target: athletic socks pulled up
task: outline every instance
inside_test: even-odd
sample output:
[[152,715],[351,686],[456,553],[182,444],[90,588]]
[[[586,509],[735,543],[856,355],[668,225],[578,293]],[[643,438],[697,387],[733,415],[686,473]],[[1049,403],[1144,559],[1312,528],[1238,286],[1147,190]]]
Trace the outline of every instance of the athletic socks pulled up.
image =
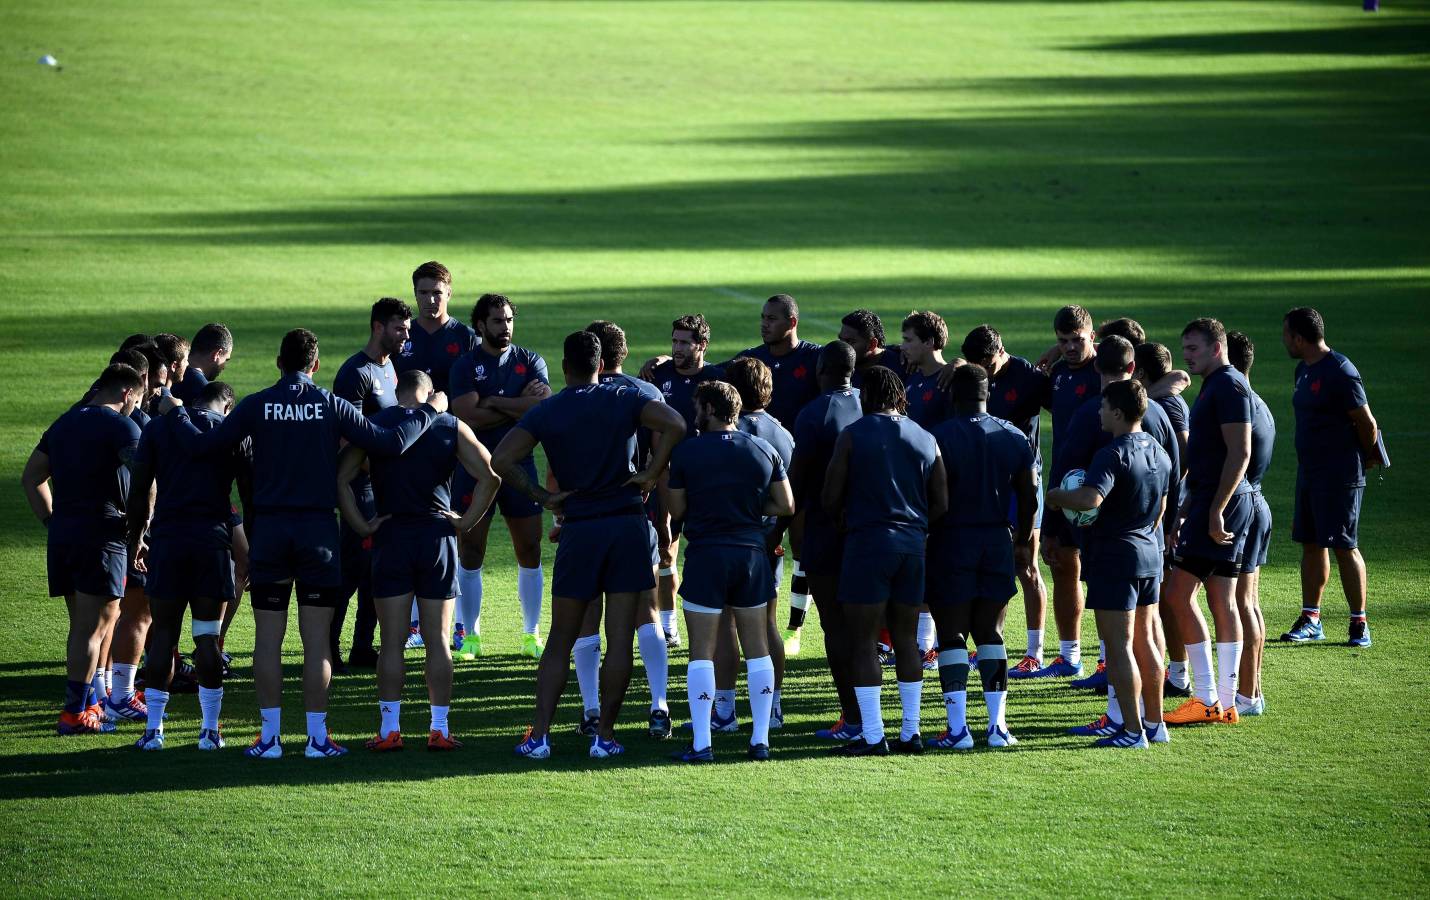
[[1191,677],[1194,696],[1208,706],[1214,705],[1218,701],[1214,685],[1214,672],[1212,660],[1212,650],[1210,642],[1203,641],[1198,643],[1185,645]]
[[539,626],[544,589],[543,568],[539,566],[532,568],[518,567],[518,596],[522,611],[523,623],[523,631],[528,634],[536,634]]
[[430,731],[437,732],[446,737],[450,737],[449,725],[448,722],[450,707],[443,705],[432,705],[430,708]]
[[946,709],[949,730],[952,735],[959,735],[966,727],[966,685],[969,669],[967,649],[962,647],[953,649],[943,649],[938,653],[939,676]]
[[884,740],[885,734],[881,708],[881,685],[871,685],[869,686],[855,686],[854,690],[861,717],[863,738],[869,745],[877,744]]
[[148,721],[146,726],[148,730],[162,733],[163,729],[164,713],[170,698],[170,693],[149,687],[145,693],[145,700],[148,712]]
[[599,675],[601,648],[599,633],[577,639],[573,647],[573,658],[584,711],[588,712],[599,709]]
[[85,710],[90,689],[90,683],[67,680],[64,707],[64,711],[77,715]]
[[381,719],[379,731],[379,737],[384,738],[394,732],[400,732],[400,714],[401,700],[388,701],[380,699],[379,704]]
[[687,686],[688,700],[691,712],[692,746],[699,751],[711,746],[711,730],[710,721],[715,692],[715,681],[714,664],[712,660],[691,660],[687,669]]
[[1217,663],[1221,673],[1217,683],[1217,696],[1224,709],[1233,709],[1237,690],[1239,665],[1242,652],[1242,642],[1218,642],[1216,646]]
[[112,696],[116,704],[122,704],[134,696],[136,675],[139,666],[130,664],[116,663],[112,669],[114,677]]
[[771,657],[768,655],[747,661],[747,680],[752,716],[752,745],[769,744],[769,726],[775,698],[774,682],[776,677]]
[[676,623],[676,612],[673,610],[661,610],[659,613],[659,622],[663,633],[668,637],[678,636],[679,632]]
[[[199,700],[202,718],[201,728],[209,730],[218,730],[224,690],[222,687],[214,688],[199,687]],[[146,700],[150,693],[146,690]]]
[[926,653],[934,648],[936,643],[936,631],[932,614],[927,612],[921,612],[919,616],[916,635],[917,644],[920,650]]
[[668,650],[661,630],[656,623],[648,623],[637,628],[637,643],[651,692],[651,710],[668,711],[667,697],[668,683]]
[[910,682],[898,682],[902,719],[900,735],[900,740],[908,741],[920,733],[921,702],[922,680]]
[[320,744],[326,743],[328,736],[328,729],[326,723],[326,712],[306,712],[306,725],[308,738],[315,743]]
[[1043,645],[1044,633],[1043,629],[1027,629],[1027,648],[1024,655],[1032,657],[1041,664],[1043,660]]
[[483,581],[482,568],[469,569],[459,566],[458,573],[459,595],[455,619],[463,624],[467,634],[480,634],[480,621],[483,593]]
[[715,690],[714,711],[717,718],[728,719],[735,715],[735,707],[736,689]]
[[281,707],[261,708],[260,713],[262,722],[260,739],[265,743],[279,738],[281,731]]
[[1081,656],[1080,643],[1077,641],[1070,641],[1062,640],[1060,643],[1060,655],[1069,665],[1076,666],[1080,665],[1081,661]]

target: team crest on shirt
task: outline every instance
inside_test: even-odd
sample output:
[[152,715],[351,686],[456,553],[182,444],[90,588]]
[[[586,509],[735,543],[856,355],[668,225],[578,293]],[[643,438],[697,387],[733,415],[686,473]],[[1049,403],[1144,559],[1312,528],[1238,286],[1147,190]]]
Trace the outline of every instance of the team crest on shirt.
[[296,384],[290,384],[289,387],[290,391],[296,392],[300,391],[301,387],[299,384],[295,383]]
[[449,356],[454,356],[458,354],[459,350],[459,345],[454,342],[448,344],[446,347],[446,351]]
[[805,366],[799,364],[792,372],[793,377],[798,380],[803,380],[807,375],[807,370]]
[[525,365],[521,363],[516,363],[513,369],[514,373],[518,375],[526,375],[527,369]]
[[477,380],[485,380],[486,377],[485,366],[480,364],[476,366],[474,375]]
[[931,390],[927,390],[923,393],[922,398],[923,402],[927,403],[931,402],[934,398],[934,392]]
[[1078,384],[1075,389],[1075,393],[1078,397],[1082,397],[1086,394],[1087,384]]
[[405,342],[400,351],[400,355],[405,356],[410,356],[412,353],[412,342],[409,340]]
[[1313,394],[1319,394],[1322,384],[1319,379],[1311,383],[1310,388]]

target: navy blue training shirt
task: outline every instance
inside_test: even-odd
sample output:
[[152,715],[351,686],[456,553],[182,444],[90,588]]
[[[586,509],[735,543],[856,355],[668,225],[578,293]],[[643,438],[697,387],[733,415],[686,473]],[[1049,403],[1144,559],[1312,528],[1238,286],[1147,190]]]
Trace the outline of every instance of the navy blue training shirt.
[[1034,456],[1025,434],[1011,423],[984,413],[972,414],[954,414],[931,430],[944,460],[947,476],[949,504],[948,513],[933,526],[937,531],[959,527],[1008,527],[1008,510],[1013,504],[1015,478],[1020,471],[1029,471],[1035,468]]
[[686,490],[687,510],[682,531],[692,546],[731,546],[761,549],[765,548],[763,508],[770,484],[787,479],[786,467],[774,447],[759,437],[737,430],[704,433],[676,448],[671,461],[669,488]]
[[775,417],[765,410],[742,413],[735,425],[738,431],[761,438],[775,450],[786,470],[791,466],[794,448],[793,436]]
[[129,464],[138,448],[141,431],[133,419],[104,406],[77,406],[62,414],[41,436],[36,449],[47,455],[51,474],[52,506],[51,530],[84,539],[121,540],[130,484]]
[[1271,465],[1276,435],[1276,427],[1274,419],[1268,407],[1260,397],[1253,390],[1252,395],[1252,420],[1251,453],[1246,476],[1248,483],[1255,489],[1260,490],[1263,478]]
[[862,387],[863,373],[874,366],[883,366],[893,371],[906,385],[910,374],[906,372],[901,350],[896,347],[886,347],[878,353],[874,361],[861,367],[857,366],[851,377],[851,385],[856,389]]
[[929,376],[916,371],[906,377],[907,416],[919,425],[927,430],[948,418],[952,413],[953,404],[950,393],[939,388],[938,382],[940,369]]
[[902,415],[869,414],[845,428],[851,442],[845,496],[845,521],[850,538],[859,540],[862,550],[882,550],[923,555],[928,525],[927,479],[938,455],[936,440],[910,419]]
[[379,363],[360,350],[345,361],[334,378],[332,393],[358,407],[364,416],[371,417],[380,410],[397,405],[396,391],[397,381],[396,371],[391,360]]
[[773,392],[766,410],[787,429],[793,431],[800,410],[821,393],[815,367],[822,345],[800,339],[792,351],[778,357],[764,344],[744,350],[735,358],[748,357],[762,361],[771,371]]
[[1050,390],[1048,407],[1052,415],[1053,441],[1052,452],[1054,461],[1056,461],[1064,434],[1076,411],[1087,400],[1101,395],[1101,377],[1094,365],[1092,357],[1084,365],[1074,368],[1061,358],[1049,371]]
[[1364,485],[1364,464],[1356,429],[1347,414],[1368,403],[1361,377],[1355,366],[1342,354],[1332,351],[1314,365],[1307,365],[1303,360],[1296,368],[1293,404],[1296,420],[1295,442],[1300,473],[1327,487]]
[[1049,376],[1021,357],[1011,356],[996,375],[990,374],[987,410],[989,415],[1010,422],[1026,436],[1033,453],[1035,468],[1041,469],[1040,425],[1042,409],[1051,407],[1051,383]]
[[[230,492],[233,481],[251,465],[251,446],[245,441],[226,453],[199,456],[187,451],[176,417],[164,416],[153,419],[143,431],[136,456],[136,465],[146,467],[154,476],[157,492],[150,532],[156,534],[181,533],[186,537],[212,538],[225,548],[231,543],[230,526],[232,512]],[[199,432],[211,432],[224,420],[224,416],[208,409],[190,408],[189,419]]]
[[365,449],[373,456],[400,454],[420,436],[435,416],[429,408],[421,408],[394,430],[374,426],[352,404],[315,385],[305,373],[288,373],[272,386],[245,397],[219,426],[203,434],[194,426],[185,407],[179,407],[169,414],[184,423],[176,432],[191,435],[185,442],[199,453],[210,453],[234,446],[249,436],[253,439],[254,504],[258,511],[295,512],[331,512],[336,506],[336,465],[340,437]]
[[827,518],[822,502],[822,492],[828,468],[838,436],[846,427],[862,417],[859,390],[852,388],[841,388],[823,394],[804,408],[797,418],[794,436],[794,457],[807,474],[806,483],[802,485],[804,496],[796,497],[796,508],[806,510],[806,517]]
[[652,400],[639,389],[615,383],[569,386],[530,409],[516,425],[531,434],[544,448],[548,464],[562,490],[576,492],[563,503],[566,520],[586,519],[628,512],[641,512],[640,488],[626,483],[636,471],[633,459],[636,449],[636,435],[643,407]]
[[[1211,496],[1218,487],[1227,455],[1227,449],[1221,429],[1224,424],[1252,423],[1251,389],[1242,374],[1228,364],[1205,377],[1198,395],[1190,410],[1187,452],[1187,481],[1190,494]],[[1233,493],[1244,493],[1251,488],[1244,477]]]
[[[453,472],[458,464],[458,421],[450,413],[443,413],[434,418],[430,427],[400,456],[376,456],[370,462],[371,477],[377,513],[394,516],[394,522],[446,518],[443,514],[451,509],[451,484]],[[379,411],[371,418],[373,424],[387,428],[395,428],[417,415],[416,409],[394,406]]]
[[[475,392],[480,400],[495,396],[518,399],[533,380],[549,384],[547,365],[541,356],[531,350],[512,344],[499,357],[490,355],[481,344],[452,364],[448,380],[448,393],[452,399]],[[477,438],[488,450],[493,450],[516,423],[510,420],[495,426],[474,430]]]
[[398,375],[411,370],[421,370],[430,376],[435,391],[447,391],[449,374],[456,360],[474,349],[478,343],[477,334],[471,327],[450,316],[445,323],[430,333],[422,326],[423,319],[414,319],[410,328],[408,340],[392,361]]
[[664,397],[665,402],[684,418],[687,430],[685,441],[697,435],[693,395],[696,387],[703,382],[723,379],[725,373],[721,367],[714,365],[706,365],[693,374],[685,375],[678,371],[673,360],[668,360],[652,369],[652,382]]
[[1150,399],[1163,409],[1175,432],[1188,432],[1189,408],[1185,400],[1177,394],[1168,394],[1168,395]]
[[187,367],[184,379],[178,384],[172,387],[172,396],[186,405],[192,405],[198,401],[200,395],[209,382],[204,372],[196,366],[192,365]]
[[[602,372],[598,377],[600,384],[614,384],[631,388],[640,392],[649,400],[664,403],[664,398],[661,392],[651,383],[623,372],[607,373]],[[650,430],[642,427],[637,430],[637,446],[633,461],[638,472],[644,468],[649,457],[652,437]]]
[[1144,432],[1134,432],[1114,439],[1097,451],[1087,472],[1084,486],[1093,488],[1104,498],[1095,522],[1079,531],[1085,578],[1152,578],[1162,573],[1162,529],[1157,527],[1158,515],[1170,483],[1171,461],[1153,438]]
[[[1112,435],[1101,427],[1101,398],[1100,394],[1086,402],[1076,411],[1065,433],[1062,447],[1054,460],[1048,481],[1055,486],[1059,485],[1062,478],[1069,470],[1088,467],[1097,451],[1112,441]],[[1172,461],[1174,475],[1172,483],[1175,488],[1180,480],[1180,446],[1172,425],[1159,405],[1149,402],[1141,427],[1159,445]]]

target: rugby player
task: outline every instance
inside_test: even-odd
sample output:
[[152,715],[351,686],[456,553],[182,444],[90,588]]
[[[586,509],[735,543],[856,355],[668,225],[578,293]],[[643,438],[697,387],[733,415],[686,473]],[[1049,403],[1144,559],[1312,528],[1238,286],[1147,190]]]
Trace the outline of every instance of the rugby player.
[[89,403],[68,410],[48,428],[29,457],[22,475],[22,485],[33,513],[47,529],[47,566],[50,596],[64,596],[70,621],[65,660],[67,681],[64,705],[56,728],[60,735],[88,734],[114,730],[113,723],[100,721],[98,704],[87,703],[105,634],[117,620],[119,599],[124,595],[128,556],[125,544],[125,519],[130,483],[129,467],[139,444],[140,427],[129,417],[143,396],[143,379],[130,365],[112,364],[101,373]]
[[[652,368],[650,379],[662,393],[666,403],[682,417],[686,426],[686,439],[698,433],[692,393],[700,383],[723,378],[723,368],[705,363],[711,332],[707,322],[701,314],[683,315],[672,322],[670,358]],[[668,647],[673,649],[680,645],[674,602],[678,582],[675,561],[678,557],[681,524],[670,516],[665,506],[665,484],[662,480],[654,513],[659,546],[659,563],[657,595],[661,624]]]
[[[1264,401],[1252,390],[1252,413],[1251,450],[1246,477],[1252,489],[1253,517],[1236,589],[1237,609],[1242,622],[1244,650],[1238,675],[1239,688],[1234,700],[1239,716],[1265,714],[1265,700],[1261,688],[1261,669],[1266,633],[1259,593],[1259,573],[1266,563],[1273,524],[1270,507],[1262,493],[1262,482],[1272,460],[1276,431],[1274,418]],[[1255,346],[1248,336],[1240,332],[1231,332],[1227,335],[1229,360],[1251,386],[1250,371],[1254,362]]]
[[[164,748],[164,719],[175,669],[175,655],[186,609],[192,613],[191,631],[202,721],[197,748],[211,752],[225,746],[219,726],[223,694],[224,663],[218,643],[225,606],[237,599],[232,546],[230,490],[236,479],[246,506],[251,499],[251,449],[245,441],[229,453],[198,457],[184,451],[176,434],[177,418],[161,415],[144,428],[133,466],[132,499],[128,522],[130,557],[145,555],[148,577],[146,590],[153,620],[145,666],[146,730],[135,746],[146,751]],[[191,422],[202,432],[214,430],[234,406],[234,391],[222,381],[209,381],[189,409]],[[157,485],[157,501],[152,500],[150,488]]]
[[1366,614],[1367,577],[1364,561],[1358,549],[1358,529],[1366,470],[1381,463],[1380,432],[1369,406],[1360,374],[1348,358],[1327,346],[1323,317],[1311,307],[1291,309],[1284,318],[1282,341],[1290,357],[1297,360],[1293,398],[1296,421],[1297,487],[1292,539],[1302,545],[1301,579],[1302,613],[1281,640],[1300,643],[1325,639],[1320,615],[1321,601],[1331,573],[1328,551],[1333,552],[1350,613],[1348,646],[1366,647],[1372,644]]
[[875,366],[883,366],[897,373],[902,373],[904,368],[902,355],[899,348],[887,346],[885,334],[880,317],[871,310],[860,308],[842,317],[838,339],[850,345],[856,353],[856,366],[851,378],[851,387],[860,388],[866,371]]
[[[482,342],[452,364],[449,379],[454,414],[471,428],[491,452],[524,414],[551,395],[546,362],[537,353],[513,343],[516,310],[511,300],[503,294],[483,294],[473,307],[472,322]],[[459,536],[459,587],[468,621],[463,621],[465,652],[481,656],[480,615],[483,592],[482,570],[495,511],[499,509],[508,527],[518,567],[517,589],[523,620],[521,655],[537,660],[543,649],[538,633],[544,588],[540,549],[542,521],[542,507],[519,491],[508,478],[487,516],[475,528]],[[457,469],[452,486],[457,508],[464,509],[473,486],[464,469]],[[530,481],[536,480],[535,460],[529,456],[521,462]]]
[[823,507],[822,496],[828,467],[837,438],[848,425],[861,418],[860,392],[849,385],[855,366],[855,351],[846,342],[835,340],[824,346],[819,356],[816,373],[824,393],[805,407],[796,420],[790,479],[798,510],[804,511],[805,523],[802,564],[807,574],[810,592],[820,616],[827,660],[840,706],[840,717],[833,726],[818,731],[816,736],[846,743],[861,734],[860,715],[847,654],[848,638],[843,611],[838,599],[843,541],[836,515]]
[[[846,655],[861,716],[862,734],[833,751],[846,756],[886,755],[890,752],[921,753],[923,748],[919,725],[923,667],[916,649],[917,610],[923,603],[925,575],[924,557],[928,523],[941,517],[948,507],[945,473],[936,440],[904,415],[906,407],[903,384],[897,373],[881,365],[866,369],[860,400],[864,416],[844,429],[836,441],[823,489],[823,508],[836,517],[842,515],[848,531],[841,566],[838,597],[847,627]],[[880,704],[882,672],[876,647],[882,622],[886,621],[891,635],[903,718],[899,737],[892,744],[885,740]]]
[[445,395],[437,393],[393,430],[373,425],[352,404],[316,386],[311,378],[319,369],[319,343],[314,333],[302,328],[285,333],[276,362],[282,377],[272,386],[245,397],[219,426],[201,434],[182,405],[168,414],[183,423],[175,434],[189,434],[194,453],[223,452],[251,436],[254,460],[253,509],[250,555],[251,601],[255,619],[254,680],[263,730],[245,752],[249,757],[274,758],[281,757],[282,642],[287,629],[289,600],[297,583],[299,626],[304,652],[303,689],[307,729],[306,757],[314,758],[342,756],[347,751],[330,738],[326,721],[331,660],[329,656],[331,620],[342,589],[339,530],[332,512],[337,505],[336,478],[339,443],[342,438],[375,454],[396,455],[411,445],[446,407]]
[[[397,377],[392,358],[407,344],[412,314],[407,304],[395,298],[385,297],[375,302],[370,309],[369,338],[364,347],[345,360],[334,378],[332,393],[354,405],[368,418],[397,404]],[[374,605],[372,581],[372,542],[344,520],[340,530],[343,577],[341,596],[335,608],[330,639],[334,670],[344,672],[340,643],[347,611],[353,592],[358,595],[350,664],[362,667],[376,665],[377,656],[372,644],[378,615]],[[359,470],[354,477],[353,489],[365,521],[375,517],[372,483],[367,473]]]
[[162,392],[162,396],[172,396],[172,390],[184,381],[187,373],[189,349],[189,341],[173,333],[160,333],[153,336],[153,340],[168,370],[168,379]]
[[[1188,324],[1182,334],[1183,355],[1190,371],[1203,379],[1200,392],[1189,414],[1187,495],[1166,594],[1185,644],[1192,681],[1192,696],[1165,718],[1169,725],[1221,722],[1232,724],[1240,720],[1234,704],[1242,645],[1242,627],[1236,604],[1236,585],[1253,516],[1251,488],[1245,477],[1251,453],[1252,410],[1251,391],[1244,377],[1228,363],[1225,327],[1216,319],[1200,318]],[[1215,625],[1217,664],[1213,667],[1210,631],[1196,598],[1198,584],[1204,586]]]
[[[602,344],[594,334],[583,331],[566,336],[562,353],[566,389],[537,405],[511,429],[493,454],[493,466],[508,485],[541,506],[565,516],[554,566],[552,612],[548,641],[552,652],[543,654],[538,667],[535,715],[532,726],[514,752],[536,760],[550,757],[550,724],[569,675],[568,661],[584,621],[588,603],[604,594],[607,654],[602,667],[600,724],[589,755],[600,759],[624,752],[614,738],[614,728],[630,677],[635,623],[642,594],[654,587],[649,554],[649,531],[640,496],[652,490],[685,432],[684,419],[666,404],[651,402],[643,392],[620,384],[599,384]],[[561,492],[545,491],[523,463],[540,442]],[[647,469],[634,472],[636,430],[642,426],[658,433]]]
[[[776,688],[776,669],[769,653],[770,617],[765,607],[776,586],[766,545],[766,517],[791,516],[795,507],[781,456],[766,440],[736,428],[741,410],[739,394],[731,384],[709,381],[697,387],[694,397],[700,434],[677,447],[671,463],[668,498],[672,517],[685,522],[689,541],[680,589],[690,643],[688,690],[693,732],[692,744],[677,759],[684,762],[712,762],[711,727],[716,679],[714,656],[723,612],[730,610],[746,660],[752,719],[749,759],[769,760],[769,732]],[[756,360],[748,360],[749,366],[758,366],[768,379],[768,370]]]
[[[1025,434],[1012,423],[988,415],[989,380],[986,369],[972,363],[956,369],[951,382],[953,413],[931,429],[947,471],[948,513],[929,525],[925,597],[937,625],[940,644],[936,658],[949,727],[930,744],[941,749],[970,749],[974,742],[966,720],[967,681],[970,665],[966,642],[971,634],[977,647],[977,662],[989,718],[986,741],[995,748],[1016,744],[1006,725],[1007,655],[1001,628],[1007,603],[1016,592],[1015,570],[1034,565],[1032,554],[1037,475],[1033,453]],[[1008,520],[1010,504],[1015,512],[1011,541]]]
[[[447,751],[461,746],[452,736],[448,722],[452,689],[452,656],[446,637],[456,594],[456,534],[472,528],[485,515],[500,486],[487,453],[468,426],[445,412],[400,456],[371,459],[372,515],[363,509],[357,497],[356,478],[368,456],[361,447],[348,445],[339,459],[337,500],[349,528],[362,539],[372,538],[372,584],[382,637],[378,664],[378,692],[381,720],[377,736],[366,743],[368,750],[384,752],[402,749],[400,710],[405,668],[403,652],[412,602],[417,602],[424,640],[430,715],[428,750]],[[414,368],[399,377],[395,392],[398,405],[378,410],[371,418],[376,425],[393,429],[411,416],[433,394],[430,376]],[[450,487],[453,471],[458,462],[475,481],[473,499],[461,516],[451,509]]]
[[[913,369],[905,375],[908,418],[927,430],[948,418],[952,410],[951,396],[940,381],[947,364],[943,357],[943,349],[947,346],[948,330],[943,318],[932,311],[914,311],[901,323],[902,341],[900,349],[903,361]],[[929,610],[925,608],[920,610],[917,631],[917,643],[924,669],[937,668],[936,633],[934,620]]]
[[[1040,436],[1041,410],[1051,402],[1051,384],[1048,375],[1023,358],[1007,354],[998,331],[985,323],[969,331],[961,347],[964,358],[984,369],[988,377],[987,415],[1010,422],[1023,433],[1032,452],[1036,501],[1031,542],[1032,553],[1026,562],[1017,564],[1017,575],[1024,596],[1027,642],[1024,656],[1008,673],[1011,678],[1025,677],[1042,668],[1047,589],[1037,562],[1039,535],[1043,513]],[[1010,527],[1017,527],[1017,510],[1010,504],[1008,519]]]
[[203,387],[211,380],[218,378],[231,358],[233,350],[233,340],[231,332],[224,324],[210,322],[199,329],[190,343],[186,366],[182,379],[171,387],[172,397],[186,404],[196,402]]
[[417,267],[412,274],[414,301],[417,307],[417,315],[407,341],[393,357],[393,365],[398,373],[415,370],[423,371],[431,378],[434,391],[447,391],[449,372],[458,358],[474,349],[479,342],[476,330],[448,314],[448,307],[452,290],[452,277],[450,271],[438,261],[429,261]]
[[[1109,693],[1119,707],[1092,724],[1069,730],[1072,735],[1098,735],[1097,746],[1131,749],[1148,747],[1149,741],[1165,742],[1169,739],[1162,718],[1162,656],[1155,639],[1155,617],[1150,608],[1158,602],[1158,584],[1162,571],[1161,518],[1165,511],[1174,464],[1158,441],[1142,431],[1141,420],[1150,407],[1142,384],[1126,379],[1102,384],[1100,404],[1103,429],[1112,435],[1112,441],[1096,451],[1081,488],[1049,490],[1047,499],[1052,509],[1099,510],[1096,520],[1082,531],[1083,554],[1086,562],[1088,606],[1095,611],[1098,630],[1105,644]],[[1131,342],[1119,337],[1108,337],[1099,345],[1099,363],[1107,345],[1124,351],[1131,366]]]

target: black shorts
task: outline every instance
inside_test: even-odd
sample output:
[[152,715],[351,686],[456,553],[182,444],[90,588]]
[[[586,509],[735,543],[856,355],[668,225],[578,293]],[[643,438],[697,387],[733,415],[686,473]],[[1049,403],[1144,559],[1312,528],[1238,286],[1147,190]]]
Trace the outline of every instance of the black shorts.
[[208,535],[200,537],[186,536],[180,533],[154,534],[148,557],[149,574],[147,592],[151,598],[168,602],[184,602],[199,598],[228,601],[236,597],[232,551]]
[[774,595],[774,581],[767,552],[762,548],[723,546],[692,546],[686,549],[679,594],[687,606],[701,607],[697,611],[719,612],[725,608],[753,608],[767,603]]
[[1095,576],[1087,579],[1086,608],[1094,610],[1133,611],[1136,607],[1156,604],[1159,600],[1160,577],[1124,578],[1105,578]]
[[634,510],[628,514],[573,521],[568,518],[563,525],[554,564],[551,596],[588,601],[613,593],[637,593],[655,588],[649,550],[650,530],[644,514]]
[[1006,603],[1017,593],[1017,587],[1011,534],[1006,526],[984,528],[962,527],[930,532],[927,551],[925,599],[930,606],[942,606],[979,600]]
[[1314,479],[1298,475],[1293,519],[1292,538],[1295,542],[1331,549],[1355,549],[1358,545],[1358,526],[1364,490],[1364,485],[1347,486],[1335,485],[1321,486],[1314,483]]
[[339,526],[333,514],[326,512],[304,512],[300,513],[272,513],[261,515],[250,538],[250,584],[263,585],[294,579],[298,584],[324,588],[338,588],[341,584],[341,560]]
[[436,519],[419,521],[393,519],[384,523],[374,536],[371,558],[371,574],[374,597],[394,597],[412,594],[421,599],[450,599],[457,596],[457,553],[455,532],[449,521]]
[[106,598],[120,598],[125,594],[128,565],[127,547],[122,540],[110,540],[68,536],[56,530],[53,523],[48,537],[46,554],[49,596],[65,596],[78,592]]

